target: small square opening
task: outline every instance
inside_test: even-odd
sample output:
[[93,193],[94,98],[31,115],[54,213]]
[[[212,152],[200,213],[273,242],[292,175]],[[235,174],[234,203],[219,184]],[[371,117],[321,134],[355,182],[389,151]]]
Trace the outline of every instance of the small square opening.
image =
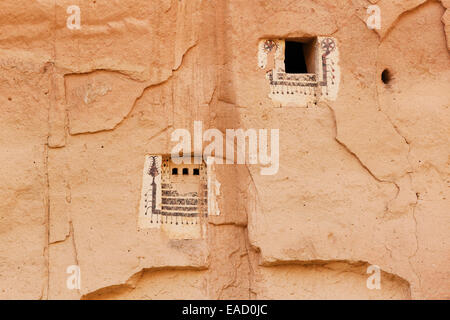
[[178,168],[172,168],[172,175],[178,175]]
[[200,173],[198,168],[194,168],[193,171],[193,175],[199,175],[199,173]]
[[313,43],[311,42],[305,43],[297,41],[291,41],[285,40],[285,72],[291,74],[310,73],[314,73],[312,54],[313,50]]
[[183,168],[182,172],[184,176],[185,175],[188,175],[189,173],[189,169],[187,168]]

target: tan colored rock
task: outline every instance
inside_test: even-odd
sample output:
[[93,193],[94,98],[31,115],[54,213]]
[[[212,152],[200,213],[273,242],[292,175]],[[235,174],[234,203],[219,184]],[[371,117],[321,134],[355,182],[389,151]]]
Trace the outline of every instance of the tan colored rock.
[[[79,1],[81,28],[67,28],[69,2],[3,0],[0,9],[0,160],[0,299],[444,299],[449,299],[450,223],[450,138],[449,89],[450,74],[448,1],[329,0],[313,1],[266,0],[204,1],[198,0],[106,1]],[[279,164],[273,175],[260,174],[267,163],[209,166],[201,183],[207,187],[207,214],[200,218],[194,177],[176,177],[178,194],[158,180],[161,194],[157,209],[167,225],[156,227],[140,223],[151,179],[148,156],[169,156],[175,144],[171,134],[185,128],[194,140],[194,121],[202,121],[202,133],[209,129],[224,137],[228,129],[279,129]],[[315,43],[304,50],[307,74],[293,75],[286,70],[286,41]],[[367,6],[378,4],[383,22],[380,31],[367,28]],[[202,224],[192,232],[183,226],[169,226],[181,216],[191,222],[198,218]],[[368,281],[375,265],[380,275],[380,289],[369,288]],[[227,153],[215,151],[215,159],[229,160]],[[278,48],[267,49],[264,44],[277,44]],[[191,175],[197,167],[185,165]],[[199,151],[204,151],[209,142],[204,141]]]
[[[372,299],[376,300],[383,299],[389,299],[400,300],[410,299],[410,295],[408,283],[404,280],[390,274],[385,273],[381,273],[382,283],[380,290],[371,290],[366,287],[367,273],[367,265],[360,263],[347,264],[343,262],[331,262],[327,263],[313,263],[302,265],[294,265],[280,266],[276,268],[260,268],[261,275],[257,286],[258,296],[262,299],[332,299],[336,300],[347,299]],[[347,296],[342,296],[340,292],[347,292]],[[317,287],[327,288],[327,290],[318,290]]]
[[[442,17],[442,22],[444,23],[445,27],[445,32],[447,40],[447,47],[450,51],[450,14],[449,9],[447,9]],[[450,5],[446,7],[446,8],[450,8]]]
[[91,133],[104,130],[111,130],[127,116],[133,107],[136,100],[142,93],[145,84],[136,83],[122,75],[109,72],[102,72],[101,71],[82,75],[66,75],[65,80],[65,88],[70,93],[66,95],[69,121],[69,129],[71,134],[87,133]]

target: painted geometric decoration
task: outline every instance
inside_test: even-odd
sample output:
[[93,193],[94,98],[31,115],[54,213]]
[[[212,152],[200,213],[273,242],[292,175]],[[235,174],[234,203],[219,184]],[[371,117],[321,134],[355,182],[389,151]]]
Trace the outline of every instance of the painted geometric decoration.
[[191,239],[202,238],[203,223],[208,215],[208,208],[207,171],[206,166],[203,162],[200,164],[175,164],[170,159],[170,155],[148,155],[145,159],[141,197],[139,219],[139,227],[143,229],[152,228],[157,228],[162,229],[169,234],[169,238],[176,239]]
[[286,73],[285,68],[285,40],[279,39],[269,39],[260,41],[258,53],[258,64],[261,69],[266,69],[269,55],[273,55],[273,69],[266,71],[266,77],[269,83],[270,89],[269,97],[280,106],[305,106],[314,105],[321,100],[336,100],[338,93],[340,81],[339,54],[337,44],[337,40],[331,37],[317,37],[311,44],[312,52],[309,63],[314,67],[314,73]]

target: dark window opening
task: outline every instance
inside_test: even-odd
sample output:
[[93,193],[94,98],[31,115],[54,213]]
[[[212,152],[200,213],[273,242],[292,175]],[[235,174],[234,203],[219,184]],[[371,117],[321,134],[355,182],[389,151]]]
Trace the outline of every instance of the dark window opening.
[[177,168],[173,168],[172,171],[172,175],[178,175],[178,169]]
[[388,69],[384,69],[381,75],[381,79],[384,84],[388,84],[390,83],[392,79],[392,75],[390,71]]
[[294,41],[285,41],[285,73],[292,73],[296,74],[301,73],[308,73],[307,64],[305,54],[306,53],[308,44]]
[[187,168],[183,168],[183,172],[182,170],[183,175],[188,175],[189,173],[189,169]]
[[194,168],[193,171],[193,175],[199,175],[199,169],[198,168]]

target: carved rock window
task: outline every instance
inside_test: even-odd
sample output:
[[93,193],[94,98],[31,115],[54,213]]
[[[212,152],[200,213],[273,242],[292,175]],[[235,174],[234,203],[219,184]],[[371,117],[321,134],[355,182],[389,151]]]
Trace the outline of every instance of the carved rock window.
[[307,106],[316,105],[319,100],[336,100],[340,81],[339,54],[337,46],[337,40],[330,37],[318,37],[305,39],[300,38],[278,39],[268,39],[260,41],[258,52],[258,62],[260,68],[266,70],[266,77],[269,83],[270,88],[269,97],[280,106]]

